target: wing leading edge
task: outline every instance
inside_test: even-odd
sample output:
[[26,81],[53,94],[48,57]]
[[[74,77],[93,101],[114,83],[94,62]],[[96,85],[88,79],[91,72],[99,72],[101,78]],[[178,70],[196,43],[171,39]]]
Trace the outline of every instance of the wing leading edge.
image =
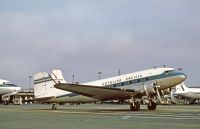
[[59,84],[55,84],[54,86],[59,89],[68,91],[80,94],[81,95],[82,95],[93,98],[103,101],[110,100],[127,99],[133,97],[135,97],[141,94],[141,93],[134,91],[136,90],[125,89],[113,88],[105,87],[101,87],[86,85],[71,84],[65,83],[57,83]]

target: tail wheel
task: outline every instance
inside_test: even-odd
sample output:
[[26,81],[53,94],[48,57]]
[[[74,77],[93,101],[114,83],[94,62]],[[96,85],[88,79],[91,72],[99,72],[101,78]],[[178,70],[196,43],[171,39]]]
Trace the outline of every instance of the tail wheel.
[[155,102],[151,101],[150,102],[147,106],[149,110],[156,110],[157,105],[156,104]]
[[4,105],[8,105],[8,101],[6,100],[4,100]]
[[140,110],[140,103],[137,101],[138,102],[130,103],[130,108],[132,111],[136,111]]

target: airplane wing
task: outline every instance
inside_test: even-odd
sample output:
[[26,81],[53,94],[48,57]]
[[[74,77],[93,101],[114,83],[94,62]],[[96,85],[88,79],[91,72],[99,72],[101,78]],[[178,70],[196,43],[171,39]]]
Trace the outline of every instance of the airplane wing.
[[65,83],[58,83],[53,86],[59,89],[68,91],[80,94],[81,95],[82,95],[93,98],[103,101],[110,100],[127,99],[131,97],[136,97],[141,96],[141,93],[139,92],[134,91],[136,90],[126,89],[112,88],[106,87],[102,87],[86,85],[71,84]]

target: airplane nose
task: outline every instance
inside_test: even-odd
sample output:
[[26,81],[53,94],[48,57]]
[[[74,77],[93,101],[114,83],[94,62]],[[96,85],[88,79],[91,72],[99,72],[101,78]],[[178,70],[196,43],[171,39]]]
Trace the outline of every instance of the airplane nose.
[[182,82],[186,80],[187,79],[187,75],[183,73],[180,73],[178,77],[179,81]]

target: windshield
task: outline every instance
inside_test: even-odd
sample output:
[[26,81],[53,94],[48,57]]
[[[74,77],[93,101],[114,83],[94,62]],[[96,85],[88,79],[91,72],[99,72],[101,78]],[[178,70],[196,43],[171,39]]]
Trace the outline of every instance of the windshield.
[[175,70],[169,70],[167,71],[163,72],[166,74],[167,74],[175,72]]
[[10,83],[2,83],[4,84],[0,84],[0,87],[19,87],[17,85]]

